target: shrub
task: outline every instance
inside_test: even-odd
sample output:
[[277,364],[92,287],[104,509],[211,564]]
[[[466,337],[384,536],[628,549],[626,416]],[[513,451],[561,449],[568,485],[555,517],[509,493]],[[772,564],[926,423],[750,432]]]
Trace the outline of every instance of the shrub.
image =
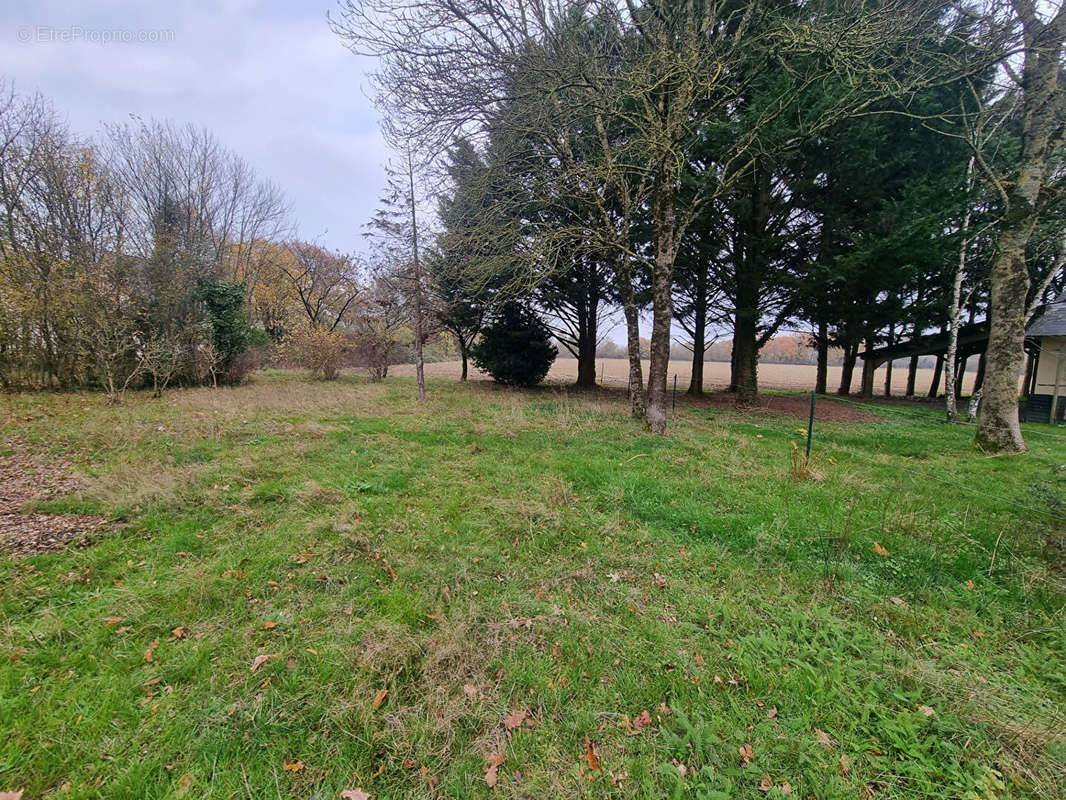
[[221,373],[224,378],[231,374],[243,375],[246,371],[241,369],[231,370],[232,362],[252,345],[254,336],[250,317],[246,309],[246,289],[244,283],[215,280],[204,280],[199,282],[197,289],[198,300],[202,303],[211,326],[213,348],[216,355],[210,373],[213,382],[217,373]]
[[506,385],[531,386],[540,383],[546,376],[557,355],[557,348],[552,344],[550,331],[535,313],[517,302],[507,302],[498,312],[487,327],[483,329],[480,339],[472,349],[473,361],[477,367],[491,375],[496,382]]
[[288,342],[288,348],[293,358],[303,367],[310,370],[313,377],[327,381],[334,380],[337,376],[346,340],[341,332],[324,330],[309,327],[293,333]]

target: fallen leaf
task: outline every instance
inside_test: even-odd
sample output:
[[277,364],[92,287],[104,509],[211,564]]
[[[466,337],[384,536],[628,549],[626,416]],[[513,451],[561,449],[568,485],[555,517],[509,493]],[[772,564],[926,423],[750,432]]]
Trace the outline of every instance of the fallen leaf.
[[184,773],[178,780],[179,787],[181,788],[182,793],[186,793],[192,788],[193,782],[192,776],[188,773]]
[[786,795],[790,794],[794,791],[791,786],[788,782],[783,782],[781,786],[781,790],[782,794],[786,794]]
[[832,750],[832,742],[830,736],[825,732],[815,727],[814,731],[818,740],[828,752]]
[[973,580],[967,580],[965,584],[966,588],[969,590],[973,590],[975,586]]
[[185,629],[182,625],[174,628],[171,632],[172,636],[176,639],[183,639],[185,636]]
[[504,720],[504,725],[507,731],[511,731],[521,726],[528,715],[526,709],[509,714]]
[[769,792],[773,787],[773,783],[770,778],[768,774],[763,773],[760,780],[759,787],[759,791],[764,792]]
[[492,753],[488,758],[489,766],[486,771],[484,777],[485,783],[491,788],[495,787],[498,779],[498,769],[505,761],[505,757],[497,753]]
[[658,588],[663,589],[667,588],[667,582],[664,576],[658,573],[654,573],[653,578],[655,584]]
[[766,715],[768,719],[772,719],[776,717],[778,713],[778,708],[775,706],[768,710],[767,715]]
[[423,765],[420,770],[420,774],[422,778],[427,784],[432,791],[438,783],[439,784],[440,780],[439,776],[429,774],[428,769]]
[[924,714],[925,716],[930,717],[934,715],[935,711],[932,707],[925,705],[918,706],[918,710]]
[[875,541],[871,549],[874,554],[881,556],[889,556],[889,551],[881,545]]
[[590,769],[597,772],[602,771],[602,769],[592,744],[588,736],[586,734],[585,741],[585,759]]
[[376,695],[373,701],[372,706],[373,709],[376,710],[381,706],[384,700],[388,693],[388,689],[383,687]]
[[147,649],[143,653],[144,659],[147,663],[154,663],[154,652],[159,644],[158,640],[151,642]]
[[276,656],[276,654],[269,653],[267,654],[259,654],[253,661],[251,667],[251,672],[255,672],[265,663]]
[[265,630],[270,630],[276,628],[279,624],[275,621],[266,621],[261,627]]
[[902,598],[898,597],[893,597],[889,599],[893,603],[897,605],[902,606],[906,604]]
[[746,743],[738,749],[740,755],[742,759],[742,766],[746,766],[753,760],[753,750],[750,743]]
[[372,795],[358,788],[341,791],[339,797],[343,800],[370,800]]
[[633,727],[638,732],[643,728],[653,724],[653,720],[649,712],[645,709],[642,713],[633,719]]
[[472,699],[477,696],[478,692],[477,688],[474,686],[466,683],[463,687],[463,691],[466,696],[467,697]]
[[616,775],[614,774],[611,775],[611,783],[614,787],[627,780],[628,780],[629,776],[627,772],[622,772]]
[[846,753],[842,753],[838,762],[838,769],[842,775],[846,776],[850,774],[851,764],[850,759]]
[[21,800],[23,794],[23,790],[17,790],[19,791],[0,792],[0,800]]
[[295,773],[302,771],[305,767],[302,761],[289,762],[283,760],[283,770]]

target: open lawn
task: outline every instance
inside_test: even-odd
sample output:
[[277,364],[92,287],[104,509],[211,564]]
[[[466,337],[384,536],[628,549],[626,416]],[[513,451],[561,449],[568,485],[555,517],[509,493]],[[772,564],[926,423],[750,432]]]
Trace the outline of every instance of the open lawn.
[[[412,380],[311,382],[274,371],[238,389],[171,391],[161,401],[134,394],[118,408],[91,394],[0,396],[0,494],[56,487],[57,496],[20,503],[19,511],[108,518],[79,546],[28,556],[0,553],[0,791],[25,789],[25,798],[332,798],[357,789],[385,798],[919,798],[1062,797],[1066,791],[1066,500],[1066,430],[1027,425],[1030,454],[991,458],[971,448],[972,427],[942,425],[931,408],[870,405],[871,422],[818,422],[811,478],[789,474],[805,420],[682,400],[667,438],[650,436],[616,393],[578,394],[558,388],[523,392],[433,378],[425,409],[416,407]],[[30,467],[39,482],[15,480]]]
[[[815,385],[816,369],[815,365],[762,363],[757,371],[761,388],[781,390],[813,390]],[[597,359],[597,376],[608,387],[624,387],[628,381],[628,362],[624,359]],[[710,389],[723,389],[729,385],[729,363],[707,361],[704,366],[705,388]],[[573,383],[577,377],[577,359],[559,356],[552,366],[548,379],[552,383]],[[461,374],[461,362],[453,361],[426,364],[426,374],[430,376],[456,378]],[[691,361],[671,361],[669,367],[670,382],[677,375],[679,390],[686,390],[691,377]],[[905,395],[907,380],[907,365],[904,360],[895,364],[892,377],[893,395]],[[931,384],[934,372],[932,368],[920,368],[916,374],[916,391],[919,396],[925,396]],[[976,358],[971,358],[963,383],[964,394],[971,393],[976,376]],[[840,384],[841,367],[830,365],[827,371],[828,388],[834,393]],[[410,364],[390,366],[390,373],[399,376],[414,376],[414,366]],[[878,394],[883,393],[886,369],[883,365],[875,373],[874,385]],[[858,391],[861,381],[861,360],[854,375],[853,391]],[[470,364],[471,377],[485,377]],[[646,379],[650,362],[644,361],[644,374]]]

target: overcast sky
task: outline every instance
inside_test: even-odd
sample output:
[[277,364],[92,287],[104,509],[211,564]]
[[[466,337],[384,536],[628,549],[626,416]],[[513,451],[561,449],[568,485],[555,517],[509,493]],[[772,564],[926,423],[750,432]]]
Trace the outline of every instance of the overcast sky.
[[[122,122],[131,114],[190,122],[209,128],[226,145],[250,162],[261,176],[277,181],[291,202],[301,237],[344,251],[365,251],[361,228],[373,212],[382,189],[388,151],[379,134],[376,112],[368,99],[367,61],[350,54],[329,30],[325,15],[335,7],[333,0],[173,0],[169,3],[126,0],[83,0],[63,3],[46,0],[3,0],[0,4],[0,75],[14,81],[17,91],[44,93],[78,133],[95,134],[102,122]],[[126,36],[134,41],[103,41]]]

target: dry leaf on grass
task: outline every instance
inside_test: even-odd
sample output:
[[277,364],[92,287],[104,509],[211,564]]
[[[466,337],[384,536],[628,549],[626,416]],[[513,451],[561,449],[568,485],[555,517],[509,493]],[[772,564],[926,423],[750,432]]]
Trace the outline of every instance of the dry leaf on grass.
[[875,554],[881,556],[888,556],[889,552],[886,548],[879,544],[880,543],[875,542],[870,550]]
[[753,749],[750,743],[746,743],[738,749],[740,755],[742,760],[742,766],[747,766],[753,759]]
[[633,727],[636,732],[640,732],[645,727],[651,726],[653,724],[653,720],[648,710],[645,709],[641,714],[635,717],[632,722]]
[[585,759],[590,769],[594,771],[603,771],[599,761],[592,744],[588,736],[585,736]]
[[504,720],[504,725],[507,731],[511,731],[521,726],[528,716],[528,712],[525,710],[510,713]]
[[176,626],[171,632],[172,636],[176,639],[184,639],[186,634],[184,626]]
[[768,774],[763,773],[760,780],[759,787],[759,791],[764,792],[769,792],[773,787],[773,783]]
[[279,624],[275,621],[267,621],[262,624],[262,629],[266,630],[270,630],[276,628]]
[[787,781],[782,783],[781,788],[781,792],[786,795],[791,794],[793,790],[790,784]]
[[843,776],[846,776],[850,774],[851,764],[850,759],[846,753],[840,755],[838,763],[838,769]]
[[505,761],[505,757],[497,753],[492,753],[488,758],[489,766],[486,771],[484,777],[485,783],[491,788],[495,787],[498,779],[498,769]]
[[269,653],[259,655],[253,660],[250,671],[254,673],[269,660],[276,657],[277,654]]
[[381,706],[384,700],[388,693],[388,689],[383,687],[376,695],[373,701],[372,706],[373,709],[376,710]]
[[23,794],[23,790],[16,791],[0,791],[0,800],[21,800]]
[[772,719],[776,717],[778,713],[778,708],[775,706],[768,710],[767,715],[766,715],[768,719]]
[[925,716],[930,717],[934,715],[935,711],[933,708],[927,705],[918,705],[918,711],[922,712]]
[[295,773],[302,771],[305,767],[302,761],[287,762],[283,760],[283,770]]
[[359,788],[342,791],[339,796],[342,800],[369,800],[373,796]]
[[144,659],[147,663],[154,663],[154,652],[159,644],[158,640],[151,642],[147,649],[143,653]]
[[832,741],[829,735],[825,731],[815,728],[814,731],[818,740],[828,752],[832,750]]

